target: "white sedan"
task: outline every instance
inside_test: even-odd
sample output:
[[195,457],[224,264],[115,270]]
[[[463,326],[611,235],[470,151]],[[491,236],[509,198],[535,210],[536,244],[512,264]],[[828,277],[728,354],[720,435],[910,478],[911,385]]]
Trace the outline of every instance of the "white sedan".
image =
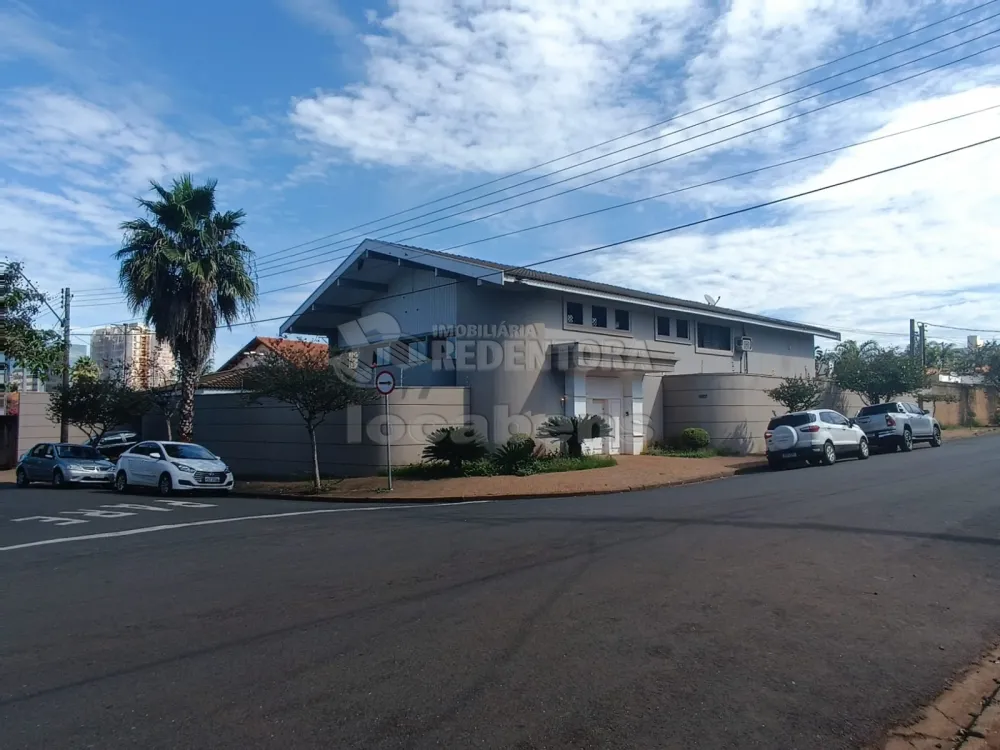
[[203,447],[192,443],[153,441],[144,441],[133,446],[118,457],[113,488],[120,493],[126,492],[132,486],[155,487],[162,496],[177,491],[210,490],[226,493],[232,490],[234,480],[232,472],[222,460]]

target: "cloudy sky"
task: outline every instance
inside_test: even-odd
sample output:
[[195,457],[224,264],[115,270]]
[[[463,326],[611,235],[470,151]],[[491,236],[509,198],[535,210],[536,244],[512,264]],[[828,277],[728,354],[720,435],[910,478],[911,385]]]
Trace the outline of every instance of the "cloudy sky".
[[[248,212],[244,238],[257,252],[261,297],[256,323],[219,333],[218,363],[255,334],[268,335],[364,235],[523,265],[733,211],[1000,135],[1000,4],[919,0],[479,0],[395,0],[389,4],[335,0],[245,0],[236,14],[228,2],[114,3],[109,0],[0,0],[0,256],[24,260],[28,274],[45,290],[73,287],[76,344],[96,325],[132,318],[116,290],[120,222],[137,214],[136,201],[153,181],[186,172],[219,179],[221,204]],[[992,143],[856,184],[539,268],[697,299],[720,295],[721,304],[837,328],[850,337],[905,343],[909,317],[934,323],[930,337],[963,342],[970,329],[1000,329],[1000,143]]]

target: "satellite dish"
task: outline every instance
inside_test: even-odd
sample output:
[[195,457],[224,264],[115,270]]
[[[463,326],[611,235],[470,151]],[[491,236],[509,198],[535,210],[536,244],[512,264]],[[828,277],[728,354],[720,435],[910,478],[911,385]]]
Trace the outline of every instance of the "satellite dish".
[[713,297],[705,293],[704,298],[709,306],[716,306],[721,297]]

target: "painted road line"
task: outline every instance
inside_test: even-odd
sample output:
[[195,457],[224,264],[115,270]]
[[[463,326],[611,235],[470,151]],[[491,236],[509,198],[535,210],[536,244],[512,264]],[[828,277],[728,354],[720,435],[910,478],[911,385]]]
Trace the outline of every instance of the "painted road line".
[[[129,536],[178,529],[256,520],[262,520],[339,513],[366,512],[424,508],[444,508],[465,505],[490,503],[494,500],[476,500],[453,503],[445,503],[401,505],[371,506],[355,508],[336,508],[214,519],[131,529],[119,531],[43,540],[1,547],[0,552],[5,552],[41,546]],[[79,522],[79,519],[58,518],[59,521]],[[46,517],[31,517],[36,520]]]

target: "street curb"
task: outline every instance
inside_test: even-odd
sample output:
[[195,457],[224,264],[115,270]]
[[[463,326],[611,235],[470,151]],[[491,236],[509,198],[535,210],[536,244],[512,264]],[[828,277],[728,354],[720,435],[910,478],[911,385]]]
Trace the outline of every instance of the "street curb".
[[385,493],[352,497],[335,497],[268,492],[243,492],[231,491],[230,497],[257,499],[289,500],[326,503],[379,503],[388,505],[399,504],[450,504],[474,501],[503,501],[597,496],[650,490],[695,484],[760,472],[768,467],[766,463],[748,465],[733,472],[720,472],[711,475],[627,488],[606,488],[590,491],[564,491],[532,494],[514,493],[491,495],[459,495],[428,498],[394,498]]

